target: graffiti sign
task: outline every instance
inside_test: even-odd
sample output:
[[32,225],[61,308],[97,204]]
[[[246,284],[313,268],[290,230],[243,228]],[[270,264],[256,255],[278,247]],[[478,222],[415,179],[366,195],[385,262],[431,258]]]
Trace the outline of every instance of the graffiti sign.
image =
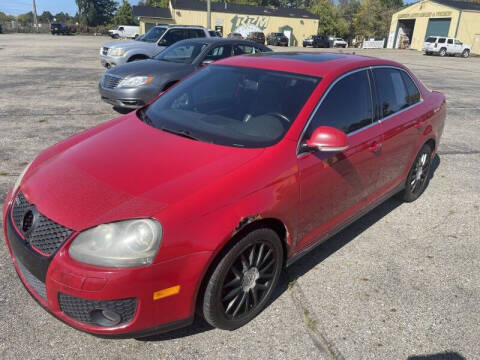
[[261,16],[237,15],[231,20],[232,25],[231,32],[240,33],[244,38],[251,32],[264,32],[262,31],[268,27],[269,17]]

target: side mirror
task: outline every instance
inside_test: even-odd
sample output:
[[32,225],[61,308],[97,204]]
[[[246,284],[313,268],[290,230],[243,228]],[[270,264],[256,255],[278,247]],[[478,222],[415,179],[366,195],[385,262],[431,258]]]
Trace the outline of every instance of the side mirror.
[[346,150],[348,147],[348,138],[346,134],[342,131],[332,127],[326,126],[320,126],[314,130],[310,138],[305,141],[306,146],[309,148],[313,148],[323,152],[338,152]]
[[205,66],[210,64],[214,62],[214,60],[210,59],[206,59],[201,62],[201,66]]

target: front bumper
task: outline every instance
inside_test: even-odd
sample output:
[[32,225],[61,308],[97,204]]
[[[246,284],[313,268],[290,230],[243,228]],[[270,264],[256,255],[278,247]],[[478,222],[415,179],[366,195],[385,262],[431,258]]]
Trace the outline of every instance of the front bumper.
[[[144,267],[119,269],[97,267],[77,262],[68,256],[68,248],[75,234],[63,244],[57,253],[49,257],[42,256],[31,249],[20,235],[11,218],[11,204],[4,207],[4,230],[8,248],[18,274],[23,284],[38,303],[58,319],[79,330],[103,337],[139,337],[188,325],[192,322],[195,306],[195,299],[200,279],[211,257],[211,252],[201,252]],[[130,312],[128,320],[113,326],[96,322],[93,316],[106,309]],[[180,285],[180,291],[174,295],[155,299],[154,292]],[[10,202],[11,194],[6,201]]]
[[149,102],[161,92],[161,88],[151,83],[135,88],[111,88],[113,89],[104,88],[100,81],[99,86],[99,90],[102,100],[116,107],[136,109],[143,106]]
[[122,65],[126,63],[127,61],[125,60],[127,60],[125,56],[112,56],[100,54],[100,61],[102,65],[103,66],[107,68],[114,66]]

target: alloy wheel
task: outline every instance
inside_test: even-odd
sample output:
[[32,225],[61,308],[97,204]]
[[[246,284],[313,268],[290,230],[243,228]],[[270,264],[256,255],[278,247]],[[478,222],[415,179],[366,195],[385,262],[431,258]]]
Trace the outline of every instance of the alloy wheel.
[[417,160],[411,173],[409,179],[409,185],[412,193],[416,193],[421,192],[428,177],[431,160],[431,156],[426,153],[422,153]]

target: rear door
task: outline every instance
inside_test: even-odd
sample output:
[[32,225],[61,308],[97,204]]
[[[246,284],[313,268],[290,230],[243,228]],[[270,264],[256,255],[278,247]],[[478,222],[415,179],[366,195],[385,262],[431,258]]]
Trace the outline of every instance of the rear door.
[[382,171],[379,178],[379,194],[388,191],[398,185],[406,176],[419,139],[419,134],[423,129],[423,117],[420,94],[417,86],[406,71],[392,67],[374,67],[373,71],[376,94],[377,110],[380,116],[380,122],[383,134],[383,148]]
[[[301,139],[298,159],[300,191],[300,206],[299,227],[302,231],[297,251],[307,247],[353,215],[364,206],[364,200],[376,190],[381,160],[381,132],[379,124],[374,121],[373,102],[371,92],[370,79],[368,70],[360,70],[348,74],[333,84],[321,101],[313,115]],[[341,130],[348,134],[349,148],[342,152],[309,152],[301,146],[318,126],[330,126]]]

